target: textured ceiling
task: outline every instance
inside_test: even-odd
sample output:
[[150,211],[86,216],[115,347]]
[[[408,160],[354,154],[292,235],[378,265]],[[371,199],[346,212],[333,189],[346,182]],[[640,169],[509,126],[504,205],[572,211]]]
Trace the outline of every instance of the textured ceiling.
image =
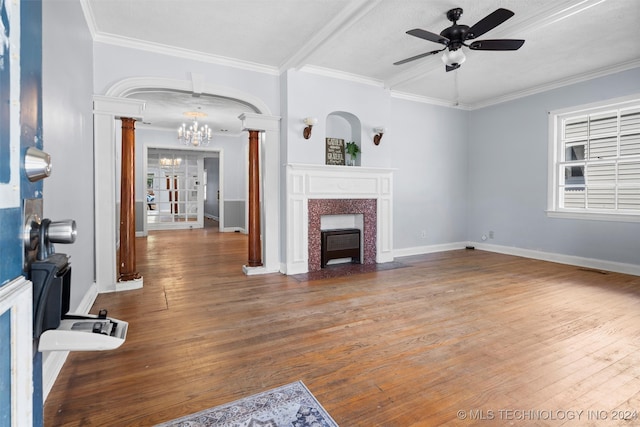
[[[395,95],[446,105],[475,108],[592,77],[640,66],[640,0],[287,0],[83,0],[83,7],[95,40],[107,43],[128,44],[149,49],[169,49],[206,56],[208,60],[277,74],[291,68],[323,72],[388,88]],[[459,70],[447,73],[438,54],[399,66],[392,65],[396,61],[440,48],[438,44],[407,35],[406,30],[420,28],[437,33],[452,24],[446,18],[447,9],[462,7],[464,12],[458,23],[472,25],[499,7],[515,11],[515,16],[477,39],[512,38],[527,40],[520,50],[507,52],[473,51],[463,48],[468,58]],[[229,105],[232,114],[244,106]]]

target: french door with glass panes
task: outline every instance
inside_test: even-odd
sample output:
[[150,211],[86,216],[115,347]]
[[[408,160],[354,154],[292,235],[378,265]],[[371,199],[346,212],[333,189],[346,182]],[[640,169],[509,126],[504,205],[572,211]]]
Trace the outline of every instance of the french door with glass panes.
[[148,148],[147,177],[146,214],[148,229],[152,230],[184,228],[203,228],[203,210],[204,198],[201,184],[204,170],[202,156],[183,151],[154,149]]

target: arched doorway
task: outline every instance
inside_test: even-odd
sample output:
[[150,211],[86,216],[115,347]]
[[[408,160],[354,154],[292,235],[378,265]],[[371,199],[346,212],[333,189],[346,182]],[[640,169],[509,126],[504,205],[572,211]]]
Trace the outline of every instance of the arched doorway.
[[256,112],[243,114],[241,118],[243,129],[259,130],[262,136],[261,147],[261,187],[262,201],[261,218],[263,234],[262,245],[264,264],[260,269],[254,269],[250,274],[277,272],[280,268],[279,246],[278,239],[280,227],[279,212],[280,190],[279,144],[280,136],[279,117],[271,116],[270,110],[262,100],[249,94],[231,88],[193,81],[158,78],[129,78],[114,84],[104,96],[98,95],[94,96],[94,130],[95,228],[96,285],[98,293],[133,289],[141,286],[116,281],[116,250],[117,232],[115,188],[116,184],[116,130],[115,121],[123,116],[143,120],[145,101],[127,98],[131,94],[146,90],[166,90],[180,91],[195,94],[206,94],[234,99],[252,106]]

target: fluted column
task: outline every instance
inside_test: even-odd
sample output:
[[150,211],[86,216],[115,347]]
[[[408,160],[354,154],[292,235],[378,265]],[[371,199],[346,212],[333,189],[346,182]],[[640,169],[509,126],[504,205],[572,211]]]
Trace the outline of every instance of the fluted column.
[[140,275],[136,270],[135,239],[135,119],[121,117],[122,125],[122,153],[121,176],[120,217],[120,229],[119,274],[118,281],[127,281],[139,279]]
[[261,239],[261,229],[260,225],[261,221],[260,202],[260,185],[259,162],[259,131],[255,130],[249,130],[249,226],[249,230],[248,267],[255,267],[262,266]]

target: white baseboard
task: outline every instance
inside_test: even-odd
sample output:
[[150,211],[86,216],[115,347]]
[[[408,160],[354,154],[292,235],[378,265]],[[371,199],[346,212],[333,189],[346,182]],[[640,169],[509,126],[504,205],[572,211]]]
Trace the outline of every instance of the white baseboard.
[[568,255],[527,249],[490,244],[482,242],[455,242],[455,243],[398,249],[394,250],[394,257],[418,255],[453,250],[463,249],[468,246],[481,250],[498,253],[564,264],[577,266],[587,268],[640,276],[640,265],[623,263]]
[[623,263],[569,255],[512,247],[490,244],[473,242],[469,242],[468,245],[475,246],[476,249],[505,254],[518,256],[552,262],[571,265],[593,269],[640,276],[640,265]]
[[[46,402],[47,397],[55,382],[66,360],[69,353],[68,351],[57,351],[53,352],[46,352],[43,356],[42,377],[43,375],[43,402]],[[75,310],[70,310],[74,313],[81,314],[87,314],[91,309],[98,294],[97,289],[97,284],[94,282],[89,288],[85,294],[79,305]]]
[[222,232],[239,232],[243,234],[247,234],[246,230],[244,228],[238,227],[226,227],[222,229]]
[[465,248],[468,242],[456,242],[452,243],[442,244],[407,248],[397,249],[394,250],[394,257],[399,257],[417,255],[447,251],[460,249]]

